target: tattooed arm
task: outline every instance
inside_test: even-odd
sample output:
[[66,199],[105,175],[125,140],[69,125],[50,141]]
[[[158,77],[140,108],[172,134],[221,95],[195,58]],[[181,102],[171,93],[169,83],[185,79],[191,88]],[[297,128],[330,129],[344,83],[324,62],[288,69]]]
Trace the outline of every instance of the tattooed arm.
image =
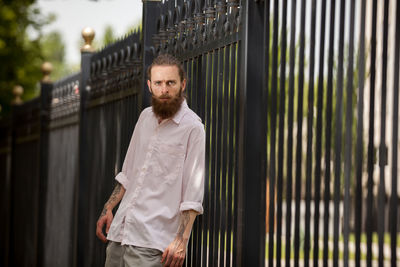
[[186,253],[186,249],[193,223],[198,213],[193,210],[182,211],[180,220],[181,220],[179,228],[176,236],[174,240],[167,248],[164,252],[162,256],[162,263],[164,263],[164,266],[175,267],[179,267],[183,264],[185,257]]
[[101,214],[97,222],[96,234],[99,239],[104,242],[108,241],[103,233],[103,228],[105,223],[106,225],[106,233],[108,233],[113,217],[112,211],[115,206],[119,203],[123,196],[125,192],[125,188],[119,183],[117,181],[117,184],[114,189],[109,199],[105,204]]

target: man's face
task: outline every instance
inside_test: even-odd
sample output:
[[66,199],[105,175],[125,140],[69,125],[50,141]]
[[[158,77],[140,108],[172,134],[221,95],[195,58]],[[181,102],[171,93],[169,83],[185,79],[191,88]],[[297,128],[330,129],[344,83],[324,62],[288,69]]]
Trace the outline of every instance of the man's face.
[[180,90],[184,91],[186,84],[186,80],[181,81],[180,79],[178,67],[174,66],[163,66],[165,65],[157,66],[157,65],[152,67],[151,72],[151,81],[147,80],[149,89],[153,96],[154,96],[163,102],[168,102],[172,98],[177,96],[180,94]]
[[152,95],[152,104],[153,110],[158,117],[162,119],[166,119],[172,117],[179,109],[183,100],[182,92],[185,90],[186,80],[181,81],[180,79],[178,67],[174,66],[163,66],[165,65],[157,66],[157,65],[152,67],[151,72],[151,81],[149,80],[147,81],[149,89]]

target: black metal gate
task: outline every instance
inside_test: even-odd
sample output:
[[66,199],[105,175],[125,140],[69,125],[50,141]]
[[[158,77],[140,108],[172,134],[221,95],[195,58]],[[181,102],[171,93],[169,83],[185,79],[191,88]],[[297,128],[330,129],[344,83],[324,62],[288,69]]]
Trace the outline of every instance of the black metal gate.
[[400,39],[400,5],[395,1],[361,0],[357,1],[271,0],[166,0],[161,2],[143,1],[142,31],[135,32],[98,52],[82,52],[81,72],[53,84],[42,83],[42,97],[15,108],[12,118],[0,119],[0,162],[2,205],[7,219],[0,224],[6,231],[1,234],[1,266],[100,266],[104,264],[105,246],[95,237],[95,225],[102,208],[113,188],[115,174],[120,170],[134,126],[141,110],[150,104],[144,71],[157,54],[168,52],[182,60],[188,75],[187,94],[188,104],[204,121],[206,133],[206,171],[204,205],[205,213],[195,221],[184,266],[400,266],[400,213],[398,108]]

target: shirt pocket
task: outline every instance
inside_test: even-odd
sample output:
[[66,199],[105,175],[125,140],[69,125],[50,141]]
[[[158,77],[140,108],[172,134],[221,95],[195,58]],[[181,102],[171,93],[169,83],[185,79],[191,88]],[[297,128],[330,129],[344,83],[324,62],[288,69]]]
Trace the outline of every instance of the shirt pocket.
[[160,143],[155,150],[155,165],[154,171],[155,176],[163,179],[166,183],[170,184],[174,182],[182,173],[184,158],[185,154],[184,146],[181,144],[172,144]]

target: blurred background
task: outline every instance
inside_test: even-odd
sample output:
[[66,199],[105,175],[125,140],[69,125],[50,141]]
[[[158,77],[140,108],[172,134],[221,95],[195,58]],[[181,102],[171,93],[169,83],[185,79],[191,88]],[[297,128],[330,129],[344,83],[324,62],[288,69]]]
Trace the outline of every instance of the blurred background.
[[24,0],[18,1],[0,0],[0,117],[10,113],[10,103],[13,97],[12,93],[13,87],[17,84],[22,86],[24,90],[22,100],[26,101],[38,96],[40,91],[38,82],[42,76],[40,69],[41,64],[45,61],[51,62],[54,70],[51,75],[53,80],[57,80],[80,69],[80,48],[83,43],[81,32],[86,25],[93,28],[97,35],[93,43],[94,49],[100,49],[115,40],[131,32],[141,26],[142,6],[142,0],[99,0],[95,1],[87,0]]

